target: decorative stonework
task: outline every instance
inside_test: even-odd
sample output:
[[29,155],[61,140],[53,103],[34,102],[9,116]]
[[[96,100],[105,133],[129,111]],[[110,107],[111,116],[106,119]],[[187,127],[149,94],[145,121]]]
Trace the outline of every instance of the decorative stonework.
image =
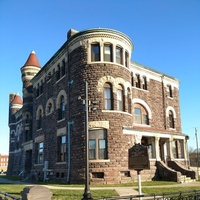
[[102,128],[109,129],[109,121],[90,121],[88,125],[90,129],[91,128]]

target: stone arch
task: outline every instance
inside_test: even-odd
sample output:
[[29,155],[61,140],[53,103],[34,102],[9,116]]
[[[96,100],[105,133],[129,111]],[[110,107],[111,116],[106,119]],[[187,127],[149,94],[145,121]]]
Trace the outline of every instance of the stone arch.
[[[47,115],[53,112],[54,108],[54,103],[52,98],[49,98],[46,104],[45,111],[46,116]],[[52,105],[50,113],[49,111],[49,107],[50,103]]]
[[98,92],[103,92],[104,85],[106,82],[110,82],[113,86],[113,90],[115,87],[115,79],[111,76],[105,76],[101,78],[100,78],[98,82],[97,88]]
[[170,116],[169,115],[169,111],[171,110],[173,114],[173,117],[176,118],[176,114],[175,110],[172,106],[168,106],[166,110],[166,117]]
[[36,119],[37,121],[39,119],[40,109],[41,111],[42,118],[44,115],[44,111],[42,105],[39,105],[36,112]]
[[133,100],[132,98],[132,104],[133,104],[137,103],[142,105],[142,107],[143,105],[146,110],[147,110],[149,119],[152,119],[152,113],[150,108],[148,104],[143,100],[138,98],[134,98]]
[[63,90],[61,90],[58,94],[56,100],[56,108],[57,110],[60,106],[60,100],[61,96],[64,96],[65,104],[67,104],[67,95],[65,91]]

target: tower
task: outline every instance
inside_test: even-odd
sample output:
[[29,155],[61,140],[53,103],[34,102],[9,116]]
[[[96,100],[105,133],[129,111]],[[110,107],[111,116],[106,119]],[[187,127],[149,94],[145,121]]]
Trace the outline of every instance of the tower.
[[32,51],[29,56],[25,64],[22,66],[21,71],[21,77],[23,85],[23,90],[22,88],[23,94],[23,98],[22,119],[22,142],[24,151],[23,152],[23,162],[24,160],[23,167],[24,171],[29,172],[30,172],[32,163],[32,150],[33,146],[31,142],[32,140],[32,126],[33,106],[32,107],[33,99],[33,87],[31,81],[32,78],[40,71],[41,67],[34,51]]

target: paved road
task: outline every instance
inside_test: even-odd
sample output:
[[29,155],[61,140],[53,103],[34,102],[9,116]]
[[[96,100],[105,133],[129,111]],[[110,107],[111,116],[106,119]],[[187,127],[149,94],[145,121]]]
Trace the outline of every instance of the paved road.
[[[131,187],[130,186],[126,187],[96,187],[92,186],[93,187],[90,187],[91,192],[93,190],[116,190],[116,192],[120,195],[118,196],[133,195],[138,195],[138,190],[137,192],[138,187],[137,186]],[[142,186],[142,188],[147,188],[164,187],[194,187],[199,186],[199,190],[200,188],[200,182],[192,182],[188,183],[176,184],[170,185],[166,185],[146,186]],[[57,189],[74,190],[84,190],[84,187],[79,187],[61,186],[43,185],[41,185],[47,187],[50,189]],[[31,186],[35,184],[24,183],[26,182],[14,181],[8,180],[4,178],[0,177],[0,183],[9,184],[23,184],[26,186]]]

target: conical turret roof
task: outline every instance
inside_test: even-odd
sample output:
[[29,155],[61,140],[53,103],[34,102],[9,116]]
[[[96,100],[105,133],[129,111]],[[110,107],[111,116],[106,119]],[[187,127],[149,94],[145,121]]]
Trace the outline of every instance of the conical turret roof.
[[16,94],[13,99],[11,103],[12,104],[18,104],[22,105],[23,103],[23,102],[20,96],[18,95],[20,94]]
[[23,67],[28,66],[34,66],[40,68],[41,68],[41,67],[38,60],[36,55],[34,51],[32,51],[29,56],[26,62]]

